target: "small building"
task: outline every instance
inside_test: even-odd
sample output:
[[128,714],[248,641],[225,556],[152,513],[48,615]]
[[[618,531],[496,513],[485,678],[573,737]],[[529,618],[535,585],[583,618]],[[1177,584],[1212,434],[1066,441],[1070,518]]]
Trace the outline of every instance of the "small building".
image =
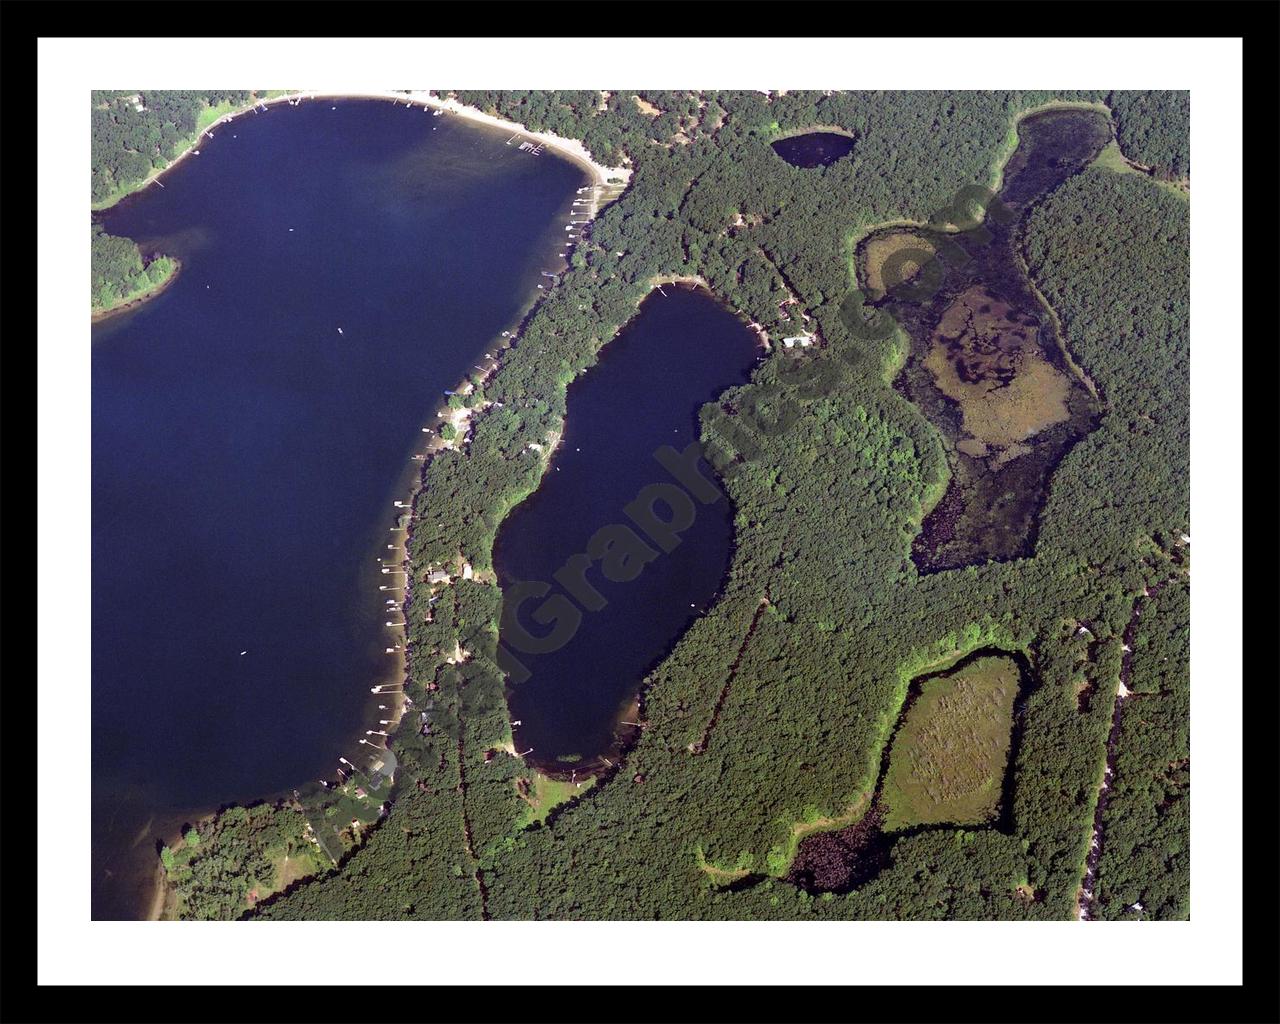
[[812,333],[806,332],[800,335],[784,338],[783,343],[785,348],[800,347],[808,347],[813,344],[814,336]]
[[369,775],[370,786],[372,791],[381,791],[385,785],[389,785],[394,779],[394,774],[398,766],[397,758],[390,750],[380,749],[381,758],[372,765]]
[[450,576],[448,572],[442,569],[432,571],[428,576],[426,581],[432,585],[449,582]]

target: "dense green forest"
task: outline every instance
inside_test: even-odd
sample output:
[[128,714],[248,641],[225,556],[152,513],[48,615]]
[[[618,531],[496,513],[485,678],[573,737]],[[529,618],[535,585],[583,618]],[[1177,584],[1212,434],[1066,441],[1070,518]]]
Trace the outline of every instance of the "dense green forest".
[[1109,102],[1114,112],[1117,139],[1125,155],[1135,162],[1151,169],[1158,178],[1182,180],[1190,177],[1190,94],[1186,91],[1117,91],[1111,95]]
[[95,313],[108,310],[140,297],[164,285],[177,270],[177,261],[169,257],[159,257],[145,263],[137,245],[130,239],[109,235],[96,223],[91,229],[91,307]]
[[[864,325],[854,288],[856,242],[879,223],[928,220],[964,186],[994,182],[1014,147],[1018,114],[1054,100],[1104,102],[1107,93],[459,93],[460,101],[585,142],[599,160],[633,167],[629,188],[586,229],[571,268],[541,302],[478,396],[467,445],[444,450],[425,465],[409,547],[415,575],[466,558],[477,575],[440,589],[437,604],[409,606],[409,694],[420,707],[431,701],[431,732],[401,728],[392,741],[400,765],[389,813],[342,865],[248,912],[267,919],[346,918],[1072,918],[1081,882],[1133,600],[1182,564],[1178,538],[1188,530],[1188,204],[1143,176],[1095,168],[1073,178],[1030,214],[1021,244],[1030,273],[1061,321],[1067,346],[1106,403],[1100,426],[1069,452],[1054,476],[1033,557],[920,576],[910,557],[912,537],[948,482],[947,454],[937,431],[892,385],[906,346],[893,324]],[[545,464],[520,455],[561,429],[567,383],[586,370],[661,275],[699,275],[722,301],[775,336],[803,309],[820,343],[802,351],[775,347],[750,381],[703,410],[703,439],[736,507],[736,551],[719,600],[645,681],[640,739],[616,774],[532,821],[521,793],[537,781],[512,751],[496,637],[501,597],[489,574],[494,535],[505,514],[536,487]],[[874,873],[849,891],[812,892],[786,878],[805,837],[860,825],[910,682],[988,646],[1025,653],[1034,675],[1021,715],[1011,806],[1001,822],[982,828],[937,827],[891,838]],[[772,139],[816,125],[839,127],[857,139],[852,154],[824,168],[792,168],[769,147]],[[1104,860],[1099,900],[1127,899],[1135,884]],[[1137,831],[1112,848],[1171,849],[1171,838]],[[1147,883],[1175,908],[1181,883],[1173,868]],[[1154,790],[1135,781],[1132,800],[1152,802]],[[1178,818],[1155,812],[1167,834]],[[1143,765],[1159,752],[1143,742]]]
[[166,875],[178,894],[173,916],[179,919],[224,919],[236,917],[288,883],[328,868],[331,863],[312,836],[304,813],[294,802],[228,808],[210,821],[186,829],[176,848],[163,847],[160,856]]
[[1190,869],[1190,588],[1184,576],[1162,589],[1144,606],[1134,640],[1132,674],[1128,684],[1133,693],[1122,710],[1109,799],[1105,810],[1103,837],[1093,913],[1103,919],[1131,919],[1136,915],[1153,919],[1187,919],[1189,915]]
[[91,146],[91,197],[95,206],[107,205],[133,189],[155,171],[163,168],[189,144],[204,125],[200,120],[207,111],[232,108],[247,103],[254,94],[248,91],[153,91],[132,93],[124,91],[94,91],[92,95]]

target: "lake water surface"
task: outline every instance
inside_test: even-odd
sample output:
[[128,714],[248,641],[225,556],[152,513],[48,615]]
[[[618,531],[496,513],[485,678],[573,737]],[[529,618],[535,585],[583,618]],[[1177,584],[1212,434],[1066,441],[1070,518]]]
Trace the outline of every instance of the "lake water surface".
[[817,131],[776,140],[771,145],[777,154],[789,164],[803,168],[812,168],[829,165],[849,154],[854,149],[855,141],[851,136],[840,132]]
[[388,555],[394,500],[406,498],[419,464],[410,460],[443,397],[536,296],[543,269],[558,269],[562,226],[584,173],[548,152],[536,157],[503,145],[507,134],[384,101],[316,101],[240,115],[152,187],[99,216],[108,231],[183,261],[176,283],[139,309],[94,325],[92,347],[92,511],[93,917],[138,917],[154,873],[155,843],[190,815],[330,777],[339,755],[351,756],[377,705],[369,687],[389,673],[377,559]]
[[[543,581],[559,594],[571,595],[555,576],[573,556],[585,552],[595,531],[614,523],[637,528],[623,509],[652,484],[675,484],[675,478],[653,456],[664,444],[680,451],[699,438],[698,409],[730,386],[745,383],[761,351],[756,335],[720,303],[705,292],[670,285],[650,293],[633,320],[602,350],[599,363],[568,388],[565,433],[539,489],[505,520],[496,539],[494,562],[508,604],[516,582]],[[583,608],[580,623],[567,644],[545,654],[514,652],[531,675],[510,688],[509,703],[518,751],[534,748],[528,759],[547,772],[566,773],[594,769],[603,757],[612,758],[630,734],[635,699],[644,677],[716,595],[728,569],[733,539],[732,508],[726,497],[711,504],[695,503],[696,514],[669,553],[638,532],[655,554],[634,579],[610,582],[596,563],[585,575],[605,603],[601,609]],[[536,612],[541,602],[530,600],[519,611],[522,625]],[[529,633],[541,637],[548,628],[528,622]],[[670,510],[658,503],[657,516],[670,518]],[[711,470],[703,464],[700,471],[714,481]],[[512,646],[506,629],[499,640]]]

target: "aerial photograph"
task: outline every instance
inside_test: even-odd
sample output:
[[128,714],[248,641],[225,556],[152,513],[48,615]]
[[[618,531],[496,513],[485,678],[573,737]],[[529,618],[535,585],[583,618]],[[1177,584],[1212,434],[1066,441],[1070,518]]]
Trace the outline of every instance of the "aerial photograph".
[[93,910],[96,919],[1185,919],[1189,913],[1189,93],[530,91],[137,91],[92,93],[92,518]]
[[95,920],[787,920],[1166,921],[1190,918],[1189,91],[601,90],[95,90],[91,93],[92,912]]

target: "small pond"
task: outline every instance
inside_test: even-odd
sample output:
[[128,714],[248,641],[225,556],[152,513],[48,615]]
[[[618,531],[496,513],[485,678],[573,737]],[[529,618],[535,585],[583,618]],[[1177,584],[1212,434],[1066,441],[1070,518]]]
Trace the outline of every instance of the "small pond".
[[817,131],[779,139],[770,144],[780,157],[793,166],[808,168],[830,165],[849,154],[854,149],[855,139],[849,135],[830,131]]

